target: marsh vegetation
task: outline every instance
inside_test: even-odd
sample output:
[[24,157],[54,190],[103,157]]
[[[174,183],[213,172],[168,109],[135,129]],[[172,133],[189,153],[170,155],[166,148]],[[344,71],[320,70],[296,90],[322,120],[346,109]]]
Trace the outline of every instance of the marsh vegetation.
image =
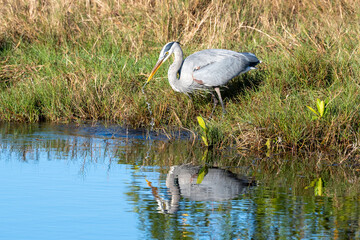
[[[129,125],[136,128],[149,126],[151,119],[141,88],[158,57],[161,48],[167,41],[181,41],[185,55],[207,48],[221,48],[255,53],[263,63],[259,65],[259,70],[250,72],[233,80],[229,88],[222,91],[228,113],[223,119],[219,107],[211,121],[207,121],[219,148],[233,144],[239,149],[262,150],[277,152],[327,150],[335,151],[348,159],[359,156],[360,88],[359,82],[360,70],[359,38],[360,32],[360,2],[356,0],[309,1],[260,1],[209,1],[205,0],[189,1],[175,1],[143,0],[134,1],[116,0],[78,1],[62,0],[48,1],[0,0],[0,116],[1,121],[17,121],[34,122],[41,121],[64,122],[91,120],[102,120]],[[187,96],[173,92],[166,79],[167,67],[163,67],[157,74],[156,79],[145,89],[151,104],[156,128],[179,127],[200,131],[196,116],[208,117],[212,109],[211,96],[193,96],[191,101]],[[319,107],[317,99],[324,104]]]

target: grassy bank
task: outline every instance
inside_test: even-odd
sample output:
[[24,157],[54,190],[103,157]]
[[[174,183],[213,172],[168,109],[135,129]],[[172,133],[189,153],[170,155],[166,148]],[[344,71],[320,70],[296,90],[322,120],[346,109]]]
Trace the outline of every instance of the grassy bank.
[[[359,83],[360,69],[359,41],[360,31],[360,1],[272,1],[157,1],[144,1],[104,0],[79,2],[67,0],[43,1],[12,1],[0,0],[1,7],[0,12],[0,119],[4,121],[64,121],[105,120],[128,124],[134,127],[148,127],[151,120],[141,88],[157,59],[160,49],[166,42],[176,40],[181,41],[185,55],[207,48],[224,48],[255,53],[262,61],[258,71],[253,71],[237,78],[223,92],[228,113],[223,119],[219,107],[213,120],[208,123],[220,147],[234,142],[239,148],[284,151],[330,149],[338,151],[347,156],[358,155],[360,131],[360,87]],[[211,96],[194,96],[191,101],[187,96],[173,92],[166,80],[168,63],[156,74],[156,80],[146,88],[146,97],[150,100],[156,127],[175,126],[198,129],[196,115],[209,116],[212,108]],[[320,117],[309,110],[308,105],[317,111],[317,98],[326,102],[324,114]]]

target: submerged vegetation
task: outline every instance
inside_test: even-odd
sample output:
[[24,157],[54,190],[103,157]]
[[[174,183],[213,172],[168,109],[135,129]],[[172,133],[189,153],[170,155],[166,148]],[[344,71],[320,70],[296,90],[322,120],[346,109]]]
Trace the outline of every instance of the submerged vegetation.
[[[222,48],[255,53],[262,62],[257,71],[252,71],[233,80],[228,88],[222,91],[228,114],[223,118],[219,107],[208,125],[218,139],[218,148],[234,142],[239,149],[282,151],[317,150],[322,149],[338,151],[349,159],[359,154],[360,120],[360,41],[360,12],[358,0],[304,1],[260,1],[238,1],[234,0],[218,1],[199,0],[195,1],[171,1],[145,0],[133,1],[117,0],[77,1],[63,0],[47,1],[14,1],[0,0],[1,7],[0,12],[0,120],[5,121],[47,121],[64,122],[90,120],[106,120],[138,127],[148,127],[151,120],[144,95],[141,88],[156,61],[161,47],[167,42],[176,40],[182,43],[185,55],[207,48]],[[166,79],[168,62],[156,76],[157,80],[145,88],[145,93],[150,101],[156,127],[175,126],[199,130],[197,116],[209,116],[212,108],[211,96],[193,96],[191,100],[185,95],[173,92]],[[314,110],[317,99],[328,99],[322,113]],[[309,111],[309,105],[315,112]]]

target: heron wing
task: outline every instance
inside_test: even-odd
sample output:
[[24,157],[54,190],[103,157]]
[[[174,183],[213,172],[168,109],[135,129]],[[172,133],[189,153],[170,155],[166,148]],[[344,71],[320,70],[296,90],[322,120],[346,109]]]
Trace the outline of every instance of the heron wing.
[[184,61],[184,65],[187,64],[192,66],[192,76],[194,80],[199,83],[209,87],[216,86],[220,86],[225,84],[233,78],[242,73],[246,72],[255,67],[255,65],[259,63],[259,60],[253,54],[249,53],[240,53],[228,50],[218,49],[210,49],[195,53],[191,55]]

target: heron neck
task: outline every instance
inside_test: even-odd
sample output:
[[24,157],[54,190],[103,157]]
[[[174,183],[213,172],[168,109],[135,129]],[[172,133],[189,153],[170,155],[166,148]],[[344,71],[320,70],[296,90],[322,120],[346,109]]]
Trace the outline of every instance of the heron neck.
[[[183,90],[180,81],[180,71],[183,61],[183,53],[180,47],[179,47],[174,50],[174,61],[170,66],[168,72],[168,79],[170,84],[173,89],[174,90],[178,92],[183,92]],[[179,74],[179,79],[177,76],[178,72]]]

